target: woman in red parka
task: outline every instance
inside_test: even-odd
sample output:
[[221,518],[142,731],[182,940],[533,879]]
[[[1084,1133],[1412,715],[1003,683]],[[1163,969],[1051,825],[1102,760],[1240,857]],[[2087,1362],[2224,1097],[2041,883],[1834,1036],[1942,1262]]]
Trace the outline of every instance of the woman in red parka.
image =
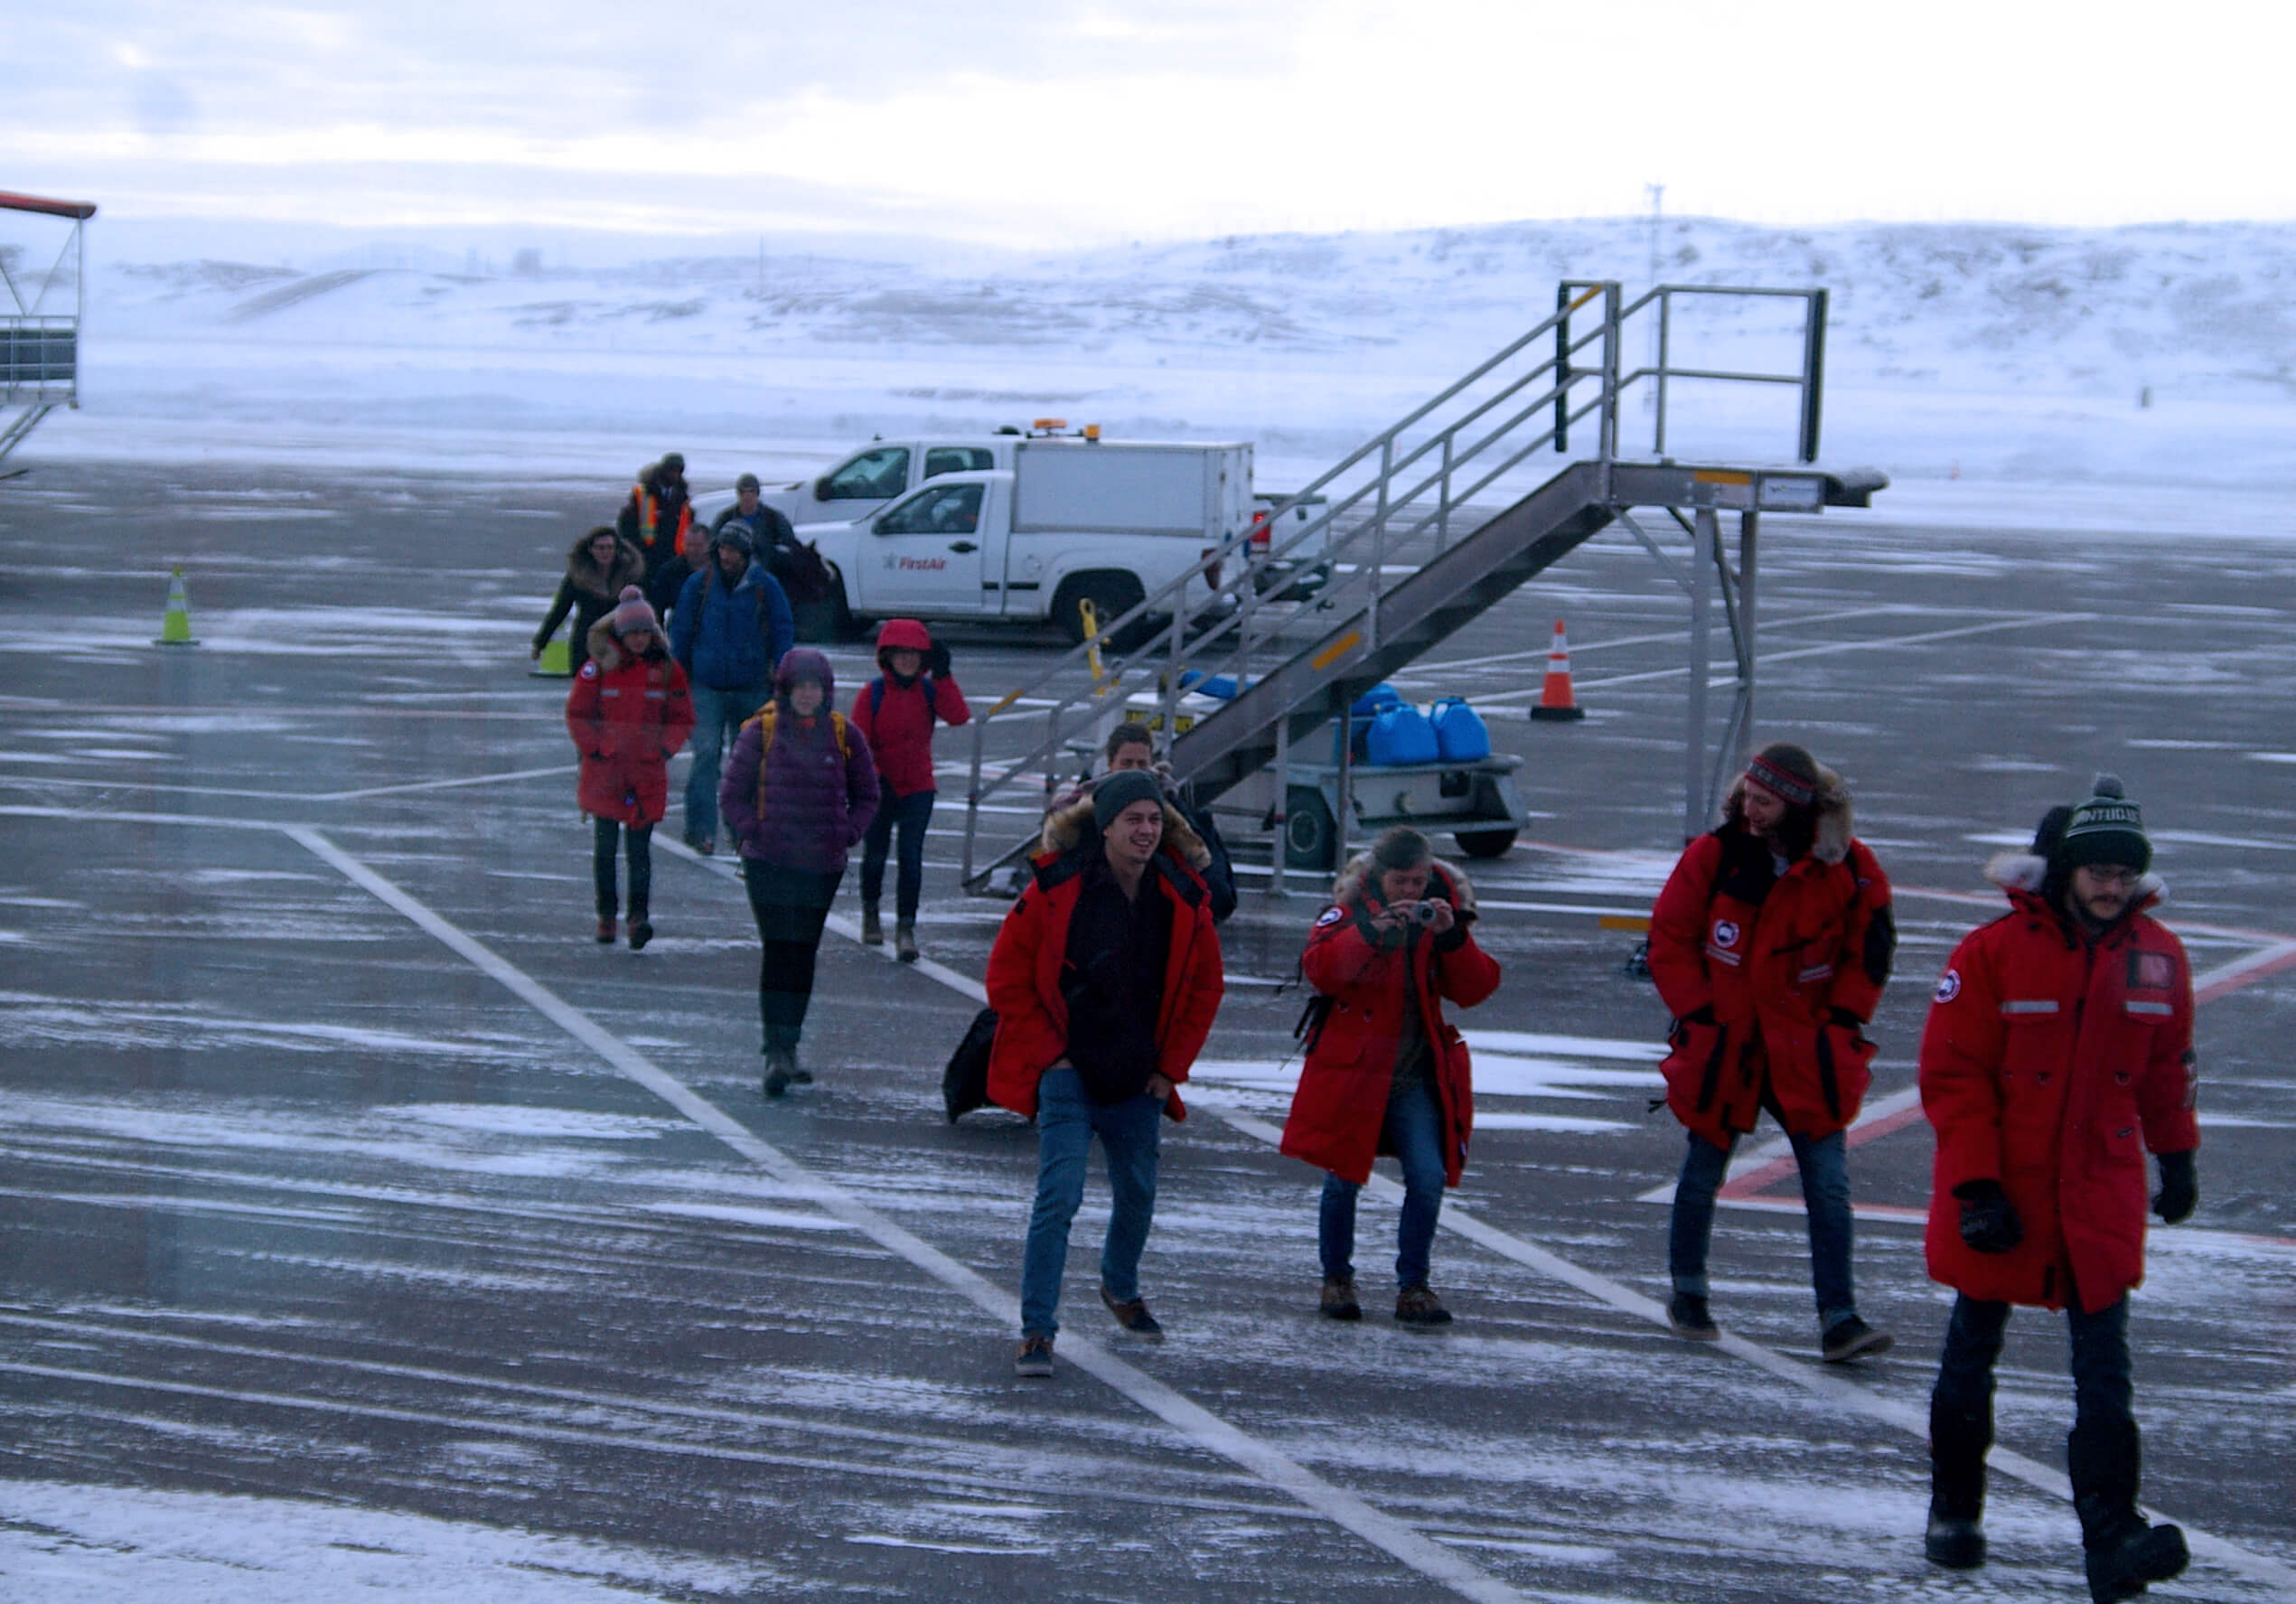
[[668,759],[682,747],[696,721],[685,675],[672,659],[658,621],[636,585],[625,586],[614,609],[592,625],[587,639],[590,656],[576,677],[566,705],[566,724],[581,756],[577,804],[594,819],[594,869],[597,917],[595,941],[606,945],[614,940],[617,908],[615,869],[617,839],[627,833],[629,944],[635,951],[650,942],[651,832],[666,811]]
[[2163,1187],[2151,1206],[2169,1224],[2188,1217],[2198,1203],[2192,983],[2181,943],[2146,913],[2160,896],[2139,811],[2113,776],[2100,775],[2088,800],[2045,816],[2030,853],[1997,857],[1986,873],[2009,894],[2010,911],[1961,942],[1940,979],[1922,1042],[1918,1084],[1936,1140],[1926,1245],[1930,1274],[1957,1291],[1930,1406],[1933,1496],[1926,1545],[1931,1561],[1955,1570],[1982,1564],[1984,1459],[1992,1439],[1993,1371],[2012,1304],[2066,1310],[2076,1410],[2066,1459],[2095,1599],[2125,1599],[2183,1569],[2188,1545],[2175,1526],[2151,1527],[2136,1509],[2140,1451],[2127,1336],[2130,1291],[2143,1280],[2148,1149],[2157,1156]]
[[1417,1327],[1448,1324],[1452,1318],[1428,1283],[1431,1245],[1444,1189],[1460,1180],[1474,1118],[1467,1045],[1441,1016],[1443,999],[1471,1008],[1492,995],[1500,981],[1500,968],[1473,941],[1474,896],[1463,874],[1434,858],[1428,840],[1416,830],[1397,827],[1348,865],[1335,883],[1333,904],[1317,919],[1300,962],[1317,996],[1305,1065],[1282,1137],[1281,1151],[1327,1170],[1319,1211],[1323,1314],[1344,1321],[1360,1318],[1352,1264],[1357,1197],[1378,1154],[1395,1155],[1402,1167],[1406,1193],[1399,1230],[1397,1321]]
[[913,963],[919,956],[914,927],[921,896],[923,849],[937,793],[932,743],[935,723],[959,727],[970,722],[970,709],[951,671],[949,652],[916,620],[897,617],[886,622],[877,637],[876,659],[881,674],[860,688],[850,710],[850,720],[870,745],[882,790],[880,802],[865,839],[860,880],[864,944],[882,945],[880,904],[886,864],[897,831],[895,954],[901,961]]

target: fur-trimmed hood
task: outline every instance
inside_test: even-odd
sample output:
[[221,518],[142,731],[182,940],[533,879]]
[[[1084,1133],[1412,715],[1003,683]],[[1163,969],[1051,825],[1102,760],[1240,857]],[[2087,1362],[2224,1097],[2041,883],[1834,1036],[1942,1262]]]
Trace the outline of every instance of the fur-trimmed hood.
[[[1369,881],[1372,871],[1372,854],[1368,849],[1354,856],[1341,870],[1334,884],[1332,900],[1333,904],[1345,904],[1361,896]],[[1429,860],[1451,884],[1457,894],[1454,903],[1455,912],[1472,916],[1476,907],[1476,895],[1469,877],[1456,866],[1438,857]]]
[[[1045,817],[1040,839],[1040,852],[1062,856],[1074,849],[1094,836],[1092,800],[1088,793],[1082,800],[1056,809]],[[1162,802],[1165,831],[1159,849],[1175,856],[1201,876],[1213,860],[1208,848],[1167,796]]]
[[[1811,807],[1815,830],[1808,852],[1823,864],[1837,864],[1846,858],[1854,833],[1852,798],[1841,775],[1829,767],[1819,764],[1817,797]],[[1741,826],[1744,821],[1743,798],[1747,780],[1742,773],[1731,785],[1724,806],[1721,822],[1723,830]]]
[[603,570],[589,553],[590,542],[602,533],[615,534],[613,530],[602,527],[586,532],[573,543],[567,556],[567,577],[576,590],[611,603],[625,586],[644,583],[645,559],[637,548],[615,533],[616,553],[610,566]]
[[[586,638],[590,658],[597,663],[601,673],[610,672],[623,664],[624,655],[614,625],[614,613],[610,609],[591,624]],[[651,629],[652,642],[645,653],[649,658],[668,659],[670,650],[669,641],[657,620]]]
[[[1983,872],[1986,879],[2011,894],[2025,893],[2038,898],[2046,895],[2044,888],[2049,878],[2049,860],[2026,849],[1999,852],[1987,861]],[[2165,884],[2158,874],[2148,871],[2140,877],[2132,894],[2131,909],[2142,910],[2166,900]]]

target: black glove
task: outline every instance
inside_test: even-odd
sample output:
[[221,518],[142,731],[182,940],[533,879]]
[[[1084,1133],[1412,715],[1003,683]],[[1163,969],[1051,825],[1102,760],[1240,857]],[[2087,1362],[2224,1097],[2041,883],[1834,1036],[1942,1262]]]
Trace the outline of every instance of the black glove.
[[2008,1252],[2019,1245],[2022,1238],[2021,1222],[1999,1183],[1993,1180],[1973,1180],[1954,1188],[1954,1195],[1960,1202],[1959,1234],[1969,1248],[1982,1253],[1995,1254]]
[[1838,1006],[1829,1009],[1831,1025],[1848,1030],[1854,1035],[1861,1035],[1866,1022],[1848,1009]]
[[935,640],[928,650],[925,658],[925,671],[937,679],[948,677],[951,671],[951,658],[949,647],[944,642]]
[[2156,1155],[2162,1189],[2152,1198],[2151,1208],[2164,1224],[2174,1224],[2187,1221],[2196,1210],[2198,1198],[2196,1159],[2192,1150]]

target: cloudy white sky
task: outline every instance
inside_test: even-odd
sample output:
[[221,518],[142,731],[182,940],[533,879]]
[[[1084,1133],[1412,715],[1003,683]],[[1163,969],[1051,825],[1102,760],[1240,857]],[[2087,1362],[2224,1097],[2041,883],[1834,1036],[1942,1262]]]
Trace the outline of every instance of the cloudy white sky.
[[16,0],[6,29],[9,89],[0,100],[0,186],[97,200],[110,218],[217,217],[353,225],[525,225],[694,232],[893,230],[1025,246],[1286,230],[1372,229],[1640,211],[1648,181],[1666,183],[1665,209],[1767,221],[1990,218],[2061,223],[2296,217],[2296,164],[2286,161],[2286,64],[2296,56],[2296,6],[2207,0],[2175,7],[2104,0],[377,0],[332,5],[192,0]]

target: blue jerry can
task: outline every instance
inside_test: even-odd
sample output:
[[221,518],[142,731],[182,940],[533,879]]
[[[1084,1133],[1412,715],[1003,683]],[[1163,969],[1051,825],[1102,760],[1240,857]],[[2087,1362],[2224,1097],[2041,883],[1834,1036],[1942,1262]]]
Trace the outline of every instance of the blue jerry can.
[[1473,762],[1489,758],[1492,749],[1488,728],[1479,715],[1464,699],[1457,697],[1440,699],[1429,708],[1429,720],[1435,731],[1440,760],[1453,762]]
[[1407,704],[1386,708],[1374,716],[1366,737],[1366,761],[1374,767],[1433,763],[1439,760],[1439,750],[1436,729],[1426,715]]

